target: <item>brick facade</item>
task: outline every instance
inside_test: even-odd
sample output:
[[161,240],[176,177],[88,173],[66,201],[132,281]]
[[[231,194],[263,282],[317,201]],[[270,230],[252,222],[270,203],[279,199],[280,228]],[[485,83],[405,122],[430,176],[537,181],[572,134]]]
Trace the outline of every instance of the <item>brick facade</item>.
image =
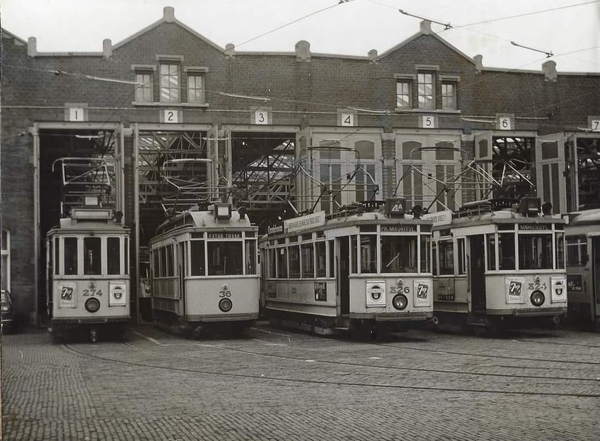
[[[252,124],[251,111],[261,102],[220,94],[224,93],[271,98],[264,106],[272,111],[272,122],[263,130],[276,132],[278,125],[296,129],[337,127],[339,109],[354,108],[358,125],[346,128],[347,134],[360,133],[361,128],[382,129],[381,160],[382,190],[377,198],[392,196],[398,177],[395,131],[419,129],[422,115],[436,115],[438,127],[429,134],[454,132],[471,158],[474,152],[473,133],[496,130],[496,124],[480,120],[494,119],[497,114],[510,114],[516,117],[514,130],[547,134],[588,128],[588,116],[600,115],[600,74],[561,74],[553,77],[550,65],[543,71],[505,71],[481,68],[476,60],[469,58],[430,32],[425,22],[422,31],[384,54],[359,57],[311,54],[308,43],[298,44],[296,53],[247,53],[221,49],[173,18],[167,7],[164,19],[117,45],[105,42],[104,52],[93,54],[40,54],[35,51],[34,41],[26,42],[3,30],[2,125],[2,224],[11,236],[11,285],[18,308],[27,312],[32,311],[35,292],[36,231],[41,242],[45,233],[35,225],[34,172],[34,136],[29,133],[36,123],[54,123],[57,129],[65,122],[65,103],[86,103],[88,122],[121,123],[126,129],[136,123],[160,124],[160,110],[170,108],[181,110],[184,125],[203,124],[231,130]],[[92,80],[86,76],[135,81],[134,65],[157,66],[161,56],[178,56],[181,64],[181,105],[134,105],[134,85]],[[422,70],[434,70],[436,77],[436,105],[433,111],[396,111],[396,76],[415,76]],[[187,78],[185,68],[190,66],[205,67],[206,106],[185,106]],[[444,76],[456,78],[458,111],[442,111],[441,106],[441,81]],[[131,155],[133,140],[128,134],[126,142],[126,218],[131,219],[134,205]],[[154,74],[154,100],[158,100],[160,83]],[[43,257],[37,257],[38,271],[43,271]],[[416,100],[417,85],[412,81],[412,93]]]

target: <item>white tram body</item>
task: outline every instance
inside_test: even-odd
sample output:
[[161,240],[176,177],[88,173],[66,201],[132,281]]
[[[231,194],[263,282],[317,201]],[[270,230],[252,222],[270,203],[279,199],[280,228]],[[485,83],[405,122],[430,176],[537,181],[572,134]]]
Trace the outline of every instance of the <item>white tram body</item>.
[[600,209],[594,209],[569,214],[569,222],[565,229],[566,238],[567,260],[568,313],[569,320],[578,321],[592,325],[595,330],[600,330]]
[[276,323],[325,334],[349,330],[373,330],[379,328],[403,328],[432,318],[432,276],[430,267],[432,222],[408,215],[394,219],[382,212],[342,213],[327,220],[323,211],[288,220],[269,229],[269,234],[261,238],[261,248],[264,280],[262,304],[269,315]]
[[150,240],[150,258],[152,294],[152,313],[155,320],[197,335],[201,330],[211,324],[227,323],[233,331],[240,332],[259,317],[260,277],[257,269],[258,261],[258,228],[250,223],[244,212],[233,211],[230,204],[216,203],[208,207],[208,211],[188,211],[179,214],[158,227],[157,235]]
[[567,281],[564,252],[564,232],[565,220],[558,215],[538,215],[539,201],[525,197],[521,214],[511,207],[501,209],[508,204],[488,204],[486,208],[479,208],[458,213],[433,214],[426,216],[439,221],[433,227],[434,251],[434,323],[457,323],[463,325],[490,327],[510,326],[516,323],[525,324],[532,318],[551,319],[557,324],[567,311]]
[[77,328],[89,330],[92,341],[96,341],[97,333],[101,330],[109,334],[118,335],[124,331],[123,325],[131,322],[130,303],[129,250],[129,231],[120,221],[120,213],[115,215],[110,208],[86,208],[72,208],[70,218],[60,219],[60,225],[49,230],[47,234],[47,305],[51,323],[50,331],[57,342],[63,337],[67,331]]

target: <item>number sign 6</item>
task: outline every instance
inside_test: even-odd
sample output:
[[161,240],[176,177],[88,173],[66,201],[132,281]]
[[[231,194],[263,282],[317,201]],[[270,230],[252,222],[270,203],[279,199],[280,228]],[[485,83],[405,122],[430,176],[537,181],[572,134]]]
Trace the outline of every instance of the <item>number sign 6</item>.
[[511,124],[511,119],[508,117],[500,117],[498,121],[498,125],[500,130],[510,130],[512,129]]

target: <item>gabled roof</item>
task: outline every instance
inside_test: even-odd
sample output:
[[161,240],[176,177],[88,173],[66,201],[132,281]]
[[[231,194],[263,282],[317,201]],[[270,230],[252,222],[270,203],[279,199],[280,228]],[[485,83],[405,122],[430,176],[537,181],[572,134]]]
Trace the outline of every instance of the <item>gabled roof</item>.
[[165,7],[163,10],[163,17],[159,20],[143,29],[135,33],[129,37],[113,46],[113,50],[123,46],[164,23],[173,23],[197,37],[216,49],[222,53],[226,50],[175,18],[174,13],[174,7]]
[[431,30],[431,22],[424,19],[421,23],[419,32],[415,34],[378,56],[375,60],[379,60],[388,56],[399,49],[407,45],[411,42],[422,36],[427,36],[431,37],[435,39],[473,64],[477,63],[470,57],[465,54],[457,48],[445,40],[440,37]]
[[8,31],[4,28],[1,28],[1,32],[16,40],[25,45],[28,43],[14,34]]

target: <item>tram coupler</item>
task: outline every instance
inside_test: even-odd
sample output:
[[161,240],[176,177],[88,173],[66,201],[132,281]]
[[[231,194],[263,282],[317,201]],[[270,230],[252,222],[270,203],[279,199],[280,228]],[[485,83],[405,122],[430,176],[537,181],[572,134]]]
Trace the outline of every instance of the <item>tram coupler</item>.
[[558,316],[554,316],[552,320],[555,325],[555,330],[558,331],[559,329],[559,325],[561,320],[560,316],[556,315]]
[[194,338],[199,338],[203,330],[203,328],[202,326],[198,326],[193,329],[192,334]]
[[92,343],[96,343],[98,338],[97,331],[96,329],[91,329],[90,332],[90,340]]

